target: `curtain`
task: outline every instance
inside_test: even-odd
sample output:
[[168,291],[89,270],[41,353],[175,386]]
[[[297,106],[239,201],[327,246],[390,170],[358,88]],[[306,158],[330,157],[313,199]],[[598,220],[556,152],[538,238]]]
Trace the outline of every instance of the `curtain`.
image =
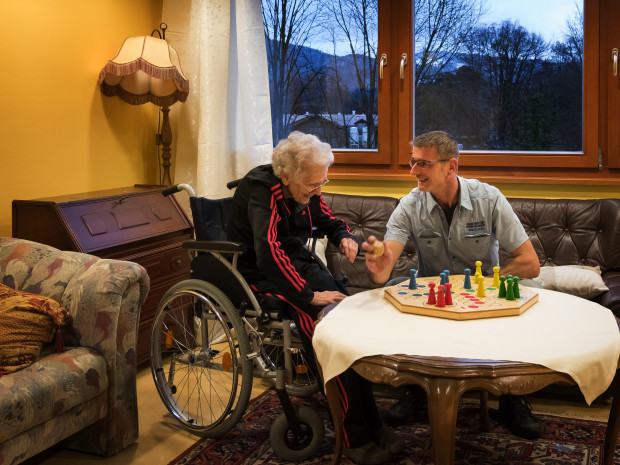
[[226,187],[227,182],[241,177],[254,166],[269,162],[273,148],[271,125],[268,69],[260,0],[163,0],[163,21],[167,24],[166,39],[178,52],[182,68],[190,83],[190,93],[186,102],[172,105],[170,116],[173,127],[173,182],[191,184],[199,196],[214,198],[228,197],[232,194]]

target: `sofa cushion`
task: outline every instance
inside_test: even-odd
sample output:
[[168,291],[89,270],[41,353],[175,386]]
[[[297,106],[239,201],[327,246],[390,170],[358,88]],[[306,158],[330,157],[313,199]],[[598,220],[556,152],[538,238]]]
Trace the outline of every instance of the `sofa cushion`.
[[68,349],[61,353],[52,353],[41,358],[25,369],[0,377],[0,443],[37,425],[44,423],[53,417],[98,396],[101,400],[102,418],[106,414],[105,410],[107,403],[105,394],[108,389],[107,364],[103,356],[91,349],[81,347]]
[[0,283],[0,375],[16,371],[32,364],[39,354],[43,344],[51,342],[54,336],[58,332],[57,343],[61,344],[59,327],[67,320],[67,311],[55,300],[39,295],[15,290]]
[[608,288],[601,277],[600,267],[596,267],[570,265],[566,266],[555,266],[541,267],[540,276],[536,279],[547,289],[558,291],[589,299],[593,298],[608,290]]
[[[585,200],[510,198],[508,200],[525,229],[538,255],[541,266],[579,265],[584,266],[600,266],[602,272],[619,269],[620,265],[620,199],[609,199]],[[509,253],[500,249],[500,265],[504,266],[509,260]]]

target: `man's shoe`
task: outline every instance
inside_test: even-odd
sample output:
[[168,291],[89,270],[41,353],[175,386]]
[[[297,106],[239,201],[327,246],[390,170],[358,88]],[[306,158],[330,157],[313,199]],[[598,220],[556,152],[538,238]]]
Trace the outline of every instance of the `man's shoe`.
[[358,465],[379,465],[392,459],[392,454],[386,450],[381,448],[371,440],[367,443],[357,448],[345,448],[343,452],[345,456]]
[[498,412],[498,421],[503,422],[509,429],[513,433],[518,436],[528,439],[537,439],[540,435],[540,420],[533,416],[531,412],[531,407],[525,396],[517,396],[505,395],[500,397]]
[[387,451],[391,454],[395,455],[399,454],[404,451],[405,447],[404,441],[395,433],[384,424],[382,424],[381,427],[374,431],[373,432],[373,441],[381,448]]
[[385,415],[385,419],[388,424],[392,426],[401,426],[412,422],[417,411],[421,408],[421,404],[423,401],[423,392],[421,388],[417,386],[407,386],[399,400],[391,406]]

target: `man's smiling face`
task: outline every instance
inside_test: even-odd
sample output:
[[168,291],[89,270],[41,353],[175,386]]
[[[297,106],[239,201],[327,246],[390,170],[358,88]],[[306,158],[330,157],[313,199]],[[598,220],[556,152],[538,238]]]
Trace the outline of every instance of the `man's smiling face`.
[[446,189],[450,175],[452,160],[440,160],[436,152],[435,147],[413,147],[411,154],[411,163],[416,162],[411,169],[410,174],[416,177],[420,191],[428,192],[434,195],[439,194]]

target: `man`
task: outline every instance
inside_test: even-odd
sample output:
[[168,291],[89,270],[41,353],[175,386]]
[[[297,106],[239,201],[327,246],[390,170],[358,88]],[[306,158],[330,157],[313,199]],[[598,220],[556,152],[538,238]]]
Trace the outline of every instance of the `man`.
[[[484,276],[492,275],[492,268],[499,265],[499,246],[510,252],[511,261],[499,271],[501,275],[515,275],[526,281],[539,275],[540,267],[538,257],[526,233],[505,197],[494,187],[476,180],[458,177],[458,144],[452,136],[442,131],[434,131],[417,136],[411,144],[410,174],[417,178],[418,187],[402,199],[388,221],[383,255],[378,256],[373,253],[373,242],[377,239],[372,236],[361,246],[366,252],[366,263],[373,280],[378,283],[386,283],[409,238],[413,240],[418,256],[418,277],[437,276],[446,268],[452,274],[463,274],[464,268],[475,269],[475,261],[482,261]],[[540,422],[531,415],[531,410],[524,396],[500,396],[499,419],[506,422],[513,433],[526,438],[537,438],[540,433]],[[395,424],[405,423],[413,416],[414,404],[420,400],[420,388],[410,387],[388,413]]]
[[[287,304],[298,330],[313,370],[319,380],[311,341],[319,311],[326,305],[338,302],[346,297],[346,289],[317,263],[305,244],[319,229],[353,263],[358,251],[358,242],[342,219],[334,217],[321,196],[321,188],[328,182],[327,173],[334,159],[330,146],[315,136],[293,131],[288,138],[279,142],[272,155],[272,164],[255,167],[242,179],[234,195],[228,230],[228,239],[246,244],[247,251],[239,257],[238,268],[258,296],[269,296]],[[389,461],[404,449],[404,442],[381,422],[372,392],[371,384],[350,368],[338,377],[339,393],[344,415],[345,455],[360,465],[376,465]]]

